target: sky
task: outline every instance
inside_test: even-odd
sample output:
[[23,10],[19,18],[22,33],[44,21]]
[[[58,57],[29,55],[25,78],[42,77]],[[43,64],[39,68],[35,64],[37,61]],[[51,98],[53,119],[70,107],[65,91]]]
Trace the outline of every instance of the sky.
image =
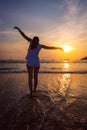
[[21,36],[18,31],[13,29],[14,26],[18,26],[23,32],[31,38],[35,37],[33,36],[38,36],[40,39],[40,43],[45,45],[52,46],[56,46],[63,47],[67,45],[71,46],[71,51],[69,52],[63,52],[59,50],[46,50],[42,49],[40,53],[40,59],[51,60],[55,59],[53,60],[69,59],[73,60],[80,59],[83,57],[87,56],[87,0],[1,0],[0,3],[0,59],[25,59],[26,54],[28,49],[29,43],[24,39]]

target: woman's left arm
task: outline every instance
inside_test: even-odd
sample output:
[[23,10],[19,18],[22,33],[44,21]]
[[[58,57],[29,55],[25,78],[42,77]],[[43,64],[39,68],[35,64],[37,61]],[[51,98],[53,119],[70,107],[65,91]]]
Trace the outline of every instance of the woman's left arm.
[[42,48],[45,49],[59,49],[63,51],[64,50],[60,47],[56,47],[50,46],[42,45]]

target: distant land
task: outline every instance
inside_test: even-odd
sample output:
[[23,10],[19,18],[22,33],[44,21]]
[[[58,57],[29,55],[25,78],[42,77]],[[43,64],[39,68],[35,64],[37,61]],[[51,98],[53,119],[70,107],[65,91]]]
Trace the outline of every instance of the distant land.
[[87,56],[82,58],[80,59],[82,60],[87,60]]

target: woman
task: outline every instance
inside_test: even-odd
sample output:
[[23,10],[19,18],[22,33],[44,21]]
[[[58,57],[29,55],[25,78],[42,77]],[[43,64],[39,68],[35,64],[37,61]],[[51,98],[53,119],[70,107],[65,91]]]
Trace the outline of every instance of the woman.
[[[30,38],[22,32],[20,28],[15,26],[14,29],[17,29],[22,36],[29,42],[30,42],[30,44],[26,58],[27,62],[28,77],[28,82],[30,91],[30,95],[32,98],[33,94],[33,91],[35,92],[37,87],[38,81],[38,74],[40,66],[40,63],[38,55],[40,50],[42,49],[40,48],[47,49],[57,49],[64,50],[62,48],[58,47],[46,46],[39,43],[39,38],[37,36],[33,37],[33,39]],[[33,89],[32,91],[33,85],[31,84],[33,84],[32,80],[33,82],[33,76],[32,76],[34,72],[34,91]]]

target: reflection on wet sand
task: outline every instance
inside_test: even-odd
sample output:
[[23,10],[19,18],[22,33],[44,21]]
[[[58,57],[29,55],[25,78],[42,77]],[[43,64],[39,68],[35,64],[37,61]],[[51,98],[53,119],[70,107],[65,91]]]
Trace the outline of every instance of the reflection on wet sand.
[[54,104],[51,100],[49,96],[50,95],[46,93],[48,92],[42,91],[38,91],[33,99],[31,99],[29,95],[25,95],[25,96],[21,98],[18,104],[15,115],[15,120],[12,121],[9,128],[13,130],[44,130],[76,130],[74,129],[79,130],[79,128],[83,128],[85,124],[85,123],[84,119],[83,121],[72,122],[72,121],[69,117],[65,112],[65,111],[60,110],[60,108]]
[[52,102],[55,102],[60,103],[58,102],[62,100],[60,99],[66,100],[67,96],[69,93],[70,86],[71,82],[71,75],[69,74],[61,74],[63,75],[58,75],[57,84],[57,85],[55,88],[53,84],[53,86],[48,85],[48,87],[51,99],[54,101]]
[[[4,127],[7,130],[76,130],[74,129],[78,130],[84,126],[84,121],[80,122],[72,122],[65,112],[61,110],[60,109],[56,104],[52,102],[48,92],[43,91],[43,92],[39,90],[35,95],[35,97],[33,97],[33,99],[28,95],[23,96],[19,101],[16,105],[15,103],[14,109],[13,107],[7,114],[1,123],[4,122],[3,125],[3,129],[1,126],[0,128],[3,130]],[[6,120],[8,119],[8,121]],[[7,119],[6,118],[7,116]]]
[[[83,81],[86,82],[86,77],[85,79],[83,75],[74,75],[70,74],[66,73],[68,74],[58,74],[48,75],[44,74],[39,77],[40,81],[38,89],[33,98],[30,97],[28,87],[26,83],[27,83],[27,75],[25,74],[17,75],[19,74],[13,75],[4,75],[0,77],[1,81],[3,81],[4,82],[0,82],[0,87],[1,91],[0,96],[0,130],[86,130],[87,128],[87,98],[86,94],[87,90],[85,85],[83,82],[79,82],[83,77]],[[76,79],[77,82],[75,82]]]
[[71,79],[71,75],[69,74],[63,74],[60,80],[58,81],[59,85],[59,91],[60,95],[64,96],[65,98],[67,96],[70,86],[71,81],[70,77]]
[[[43,91],[44,92],[40,91],[39,91],[35,94],[35,98],[34,96],[32,100],[29,95],[26,95],[19,100],[19,102],[13,110],[14,111],[8,112],[7,116],[9,117],[8,124],[10,125],[4,124],[6,126],[7,130],[37,130],[57,130],[58,128],[62,130],[66,128],[67,126],[67,124],[64,118],[65,114],[64,116],[59,109],[55,107],[54,103],[51,100],[49,96],[47,96],[47,92]],[[11,112],[12,116],[11,117],[10,113]],[[6,120],[8,119],[4,119],[4,121]]]

